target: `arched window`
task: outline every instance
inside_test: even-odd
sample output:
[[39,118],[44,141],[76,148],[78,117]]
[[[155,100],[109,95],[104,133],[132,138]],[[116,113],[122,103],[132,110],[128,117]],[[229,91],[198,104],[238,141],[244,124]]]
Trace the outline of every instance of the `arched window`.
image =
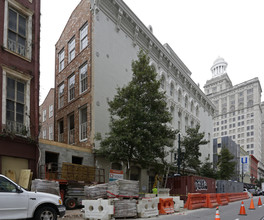
[[188,108],[188,98],[189,97],[185,96],[185,108]]
[[191,128],[194,128],[194,121],[191,121]]
[[115,170],[122,170],[122,165],[119,163],[112,163],[111,168]]
[[171,81],[170,88],[170,96],[174,97],[174,85]]
[[162,75],[161,80],[161,87],[164,91],[165,89],[165,79],[164,75]]
[[191,102],[191,110],[192,114],[194,110],[194,105],[192,100]]
[[196,115],[198,118],[199,114],[199,108],[200,107],[196,106]]
[[178,95],[178,102],[181,103],[181,99],[182,95],[181,94],[181,90],[179,90]]

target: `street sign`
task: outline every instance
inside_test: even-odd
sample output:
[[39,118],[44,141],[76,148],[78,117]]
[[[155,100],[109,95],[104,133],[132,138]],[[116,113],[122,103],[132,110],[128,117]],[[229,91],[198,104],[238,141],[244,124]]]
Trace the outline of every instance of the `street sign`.
[[240,172],[241,174],[243,169],[243,173],[250,171],[249,170],[249,156],[241,156],[240,159]]

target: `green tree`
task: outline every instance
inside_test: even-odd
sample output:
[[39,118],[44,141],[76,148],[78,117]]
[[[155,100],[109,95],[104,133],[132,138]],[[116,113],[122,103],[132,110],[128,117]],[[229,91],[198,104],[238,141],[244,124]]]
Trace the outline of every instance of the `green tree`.
[[160,167],[166,164],[165,159],[167,155],[166,147],[172,147],[176,132],[167,125],[172,119],[171,113],[168,110],[166,101],[165,92],[160,92],[160,81],[156,80],[155,68],[149,65],[149,59],[143,51],[140,51],[138,55],[138,60],[132,62],[132,70],[133,72],[132,79],[127,85],[122,88],[117,88],[117,93],[112,101],[108,101],[110,116],[110,131],[100,143],[100,149],[96,152],[107,157],[110,161],[121,162],[121,161],[127,165],[128,174],[128,179],[130,176],[130,165],[132,161],[138,163],[143,167],[147,167],[150,165]]
[[227,180],[231,178],[235,173],[235,169],[236,163],[235,161],[231,161],[234,159],[234,155],[232,155],[228,149],[229,148],[223,147],[221,150],[220,154],[218,156],[218,178],[220,179]]
[[200,175],[205,177],[217,179],[217,174],[213,167],[213,163],[211,162],[210,161],[209,157],[207,157],[205,162],[202,165],[200,169]]
[[257,186],[257,187],[262,188],[262,184],[264,181],[264,179],[262,178],[258,179],[256,179],[255,182]]
[[183,141],[181,141],[181,145],[185,147],[184,159],[182,162],[183,174],[185,174],[186,169],[192,169],[199,173],[199,171],[201,163],[200,159],[199,159],[201,155],[200,150],[200,145],[204,145],[208,143],[208,141],[204,139],[205,134],[203,133],[205,132],[199,133],[200,125],[198,125],[194,128],[188,128],[186,132],[187,135],[183,137]]

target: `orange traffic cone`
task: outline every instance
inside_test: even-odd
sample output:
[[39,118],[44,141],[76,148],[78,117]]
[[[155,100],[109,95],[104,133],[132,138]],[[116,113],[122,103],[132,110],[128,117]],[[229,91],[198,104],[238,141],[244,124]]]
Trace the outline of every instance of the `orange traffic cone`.
[[247,215],[245,210],[244,203],[243,201],[242,201],[240,210],[239,215]]
[[258,206],[262,206],[262,202],[260,197],[259,196],[258,205]]
[[215,220],[220,220],[219,208],[217,207],[216,206],[216,211]]
[[249,209],[252,210],[256,209],[255,208],[253,200],[253,199],[252,197]]

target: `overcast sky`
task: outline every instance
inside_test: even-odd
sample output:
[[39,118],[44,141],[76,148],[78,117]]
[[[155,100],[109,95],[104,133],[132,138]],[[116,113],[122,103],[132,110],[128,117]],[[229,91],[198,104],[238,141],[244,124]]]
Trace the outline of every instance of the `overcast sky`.
[[[228,64],[227,72],[234,85],[238,84],[256,77],[259,78],[263,90],[264,88],[264,15],[263,11],[264,7],[264,0],[157,0],[123,0],[146,26],[152,25],[154,36],[163,44],[167,42],[192,73],[192,78],[195,83],[199,83],[202,90],[206,80],[213,78],[210,69],[218,56],[223,57]],[[50,88],[54,87],[55,57],[55,44],[59,38],[68,19],[80,0],[41,0],[41,37],[40,68],[41,73],[40,80],[40,104],[43,102]]]

